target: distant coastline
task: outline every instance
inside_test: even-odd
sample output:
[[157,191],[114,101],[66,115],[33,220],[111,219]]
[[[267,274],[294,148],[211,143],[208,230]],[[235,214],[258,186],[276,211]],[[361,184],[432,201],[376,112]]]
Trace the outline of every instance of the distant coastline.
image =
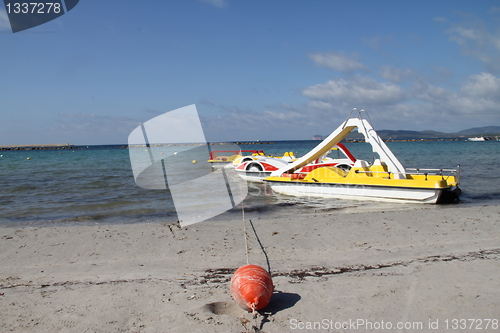
[[0,145],[0,150],[33,150],[52,149],[75,149],[76,146],[72,145],[68,143],[64,143],[62,144],[39,144],[17,145]]
[[[485,127],[480,127],[472,128],[453,133],[447,133],[435,131],[421,131],[399,130],[378,130],[377,133],[384,141],[428,141],[451,140],[462,140],[471,137],[489,137],[498,139],[500,135],[500,126],[487,126]],[[364,138],[360,133],[350,133],[346,138],[347,141],[355,141]],[[321,140],[326,139],[327,135],[314,134],[312,138],[314,140]]]
[[[129,145],[123,144],[114,144],[92,145],[72,145],[68,143],[62,144],[38,144],[16,145],[0,145],[0,151],[9,150],[33,150],[68,149],[81,149],[82,147],[97,146],[113,146],[121,148],[129,148]],[[220,145],[236,145],[275,144],[271,141],[245,141],[239,142],[211,142],[207,144],[211,146]],[[200,146],[205,145],[205,143],[174,143],[170,144],[153,144],[149,146],[155,147],[164,146]],[[133,145],[133,147],[146,147],[148,146],[143,144],[141,145]]]

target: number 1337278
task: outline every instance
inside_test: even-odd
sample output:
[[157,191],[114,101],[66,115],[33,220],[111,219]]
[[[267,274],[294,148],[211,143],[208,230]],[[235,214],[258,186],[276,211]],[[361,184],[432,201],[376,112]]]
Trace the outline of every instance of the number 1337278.
[[62,9],[61,4],[57,2],[53,3],[49,2],[32,2],[28,3],[7,3],[6,5],[7,13],[21,14],[43,14],[56,13],[56,14],[60,13]]
[[444,322],[446,329],[457,330],[475,330],[490,329],[497,330],[499,327],[499,319],[446,319]]

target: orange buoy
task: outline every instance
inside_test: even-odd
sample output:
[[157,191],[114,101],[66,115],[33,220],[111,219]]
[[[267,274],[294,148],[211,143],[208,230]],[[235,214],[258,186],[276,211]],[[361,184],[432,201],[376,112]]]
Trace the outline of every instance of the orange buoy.
[[259,311],[267,306],[271,298],[274,288],[271,276],[265,269],[259,266],[250,264],[240,267],[234,274],[231,279],[231,295],[240,307],[247,311]]

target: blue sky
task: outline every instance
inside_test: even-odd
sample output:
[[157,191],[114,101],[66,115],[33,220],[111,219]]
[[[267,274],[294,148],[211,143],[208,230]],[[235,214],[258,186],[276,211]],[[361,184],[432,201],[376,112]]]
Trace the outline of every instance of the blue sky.
[[162,113],[196,103],[207,140],[214,141],[310,139],[314,134],[329,134],[343,121],[353,107],[367,110],[376,129],[434,130],[452,132],[479,126],[500,125],[500,1],[320,1],[180,0],[176,1],[82,0],[72,11],[49,23],[15,34],[11,32],[4,6],[0,4],[0,145],[44,143],[101,144],[126,143],[129,133],[141,123]]

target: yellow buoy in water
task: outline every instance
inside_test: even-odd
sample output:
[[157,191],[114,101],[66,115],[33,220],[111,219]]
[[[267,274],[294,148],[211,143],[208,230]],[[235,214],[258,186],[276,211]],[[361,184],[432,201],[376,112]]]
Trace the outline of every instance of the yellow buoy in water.
[[193,160],[192,163],[195,164],[198,162],[195,160]]
[[28,157],[27,160],[30,160],[32,158]]

